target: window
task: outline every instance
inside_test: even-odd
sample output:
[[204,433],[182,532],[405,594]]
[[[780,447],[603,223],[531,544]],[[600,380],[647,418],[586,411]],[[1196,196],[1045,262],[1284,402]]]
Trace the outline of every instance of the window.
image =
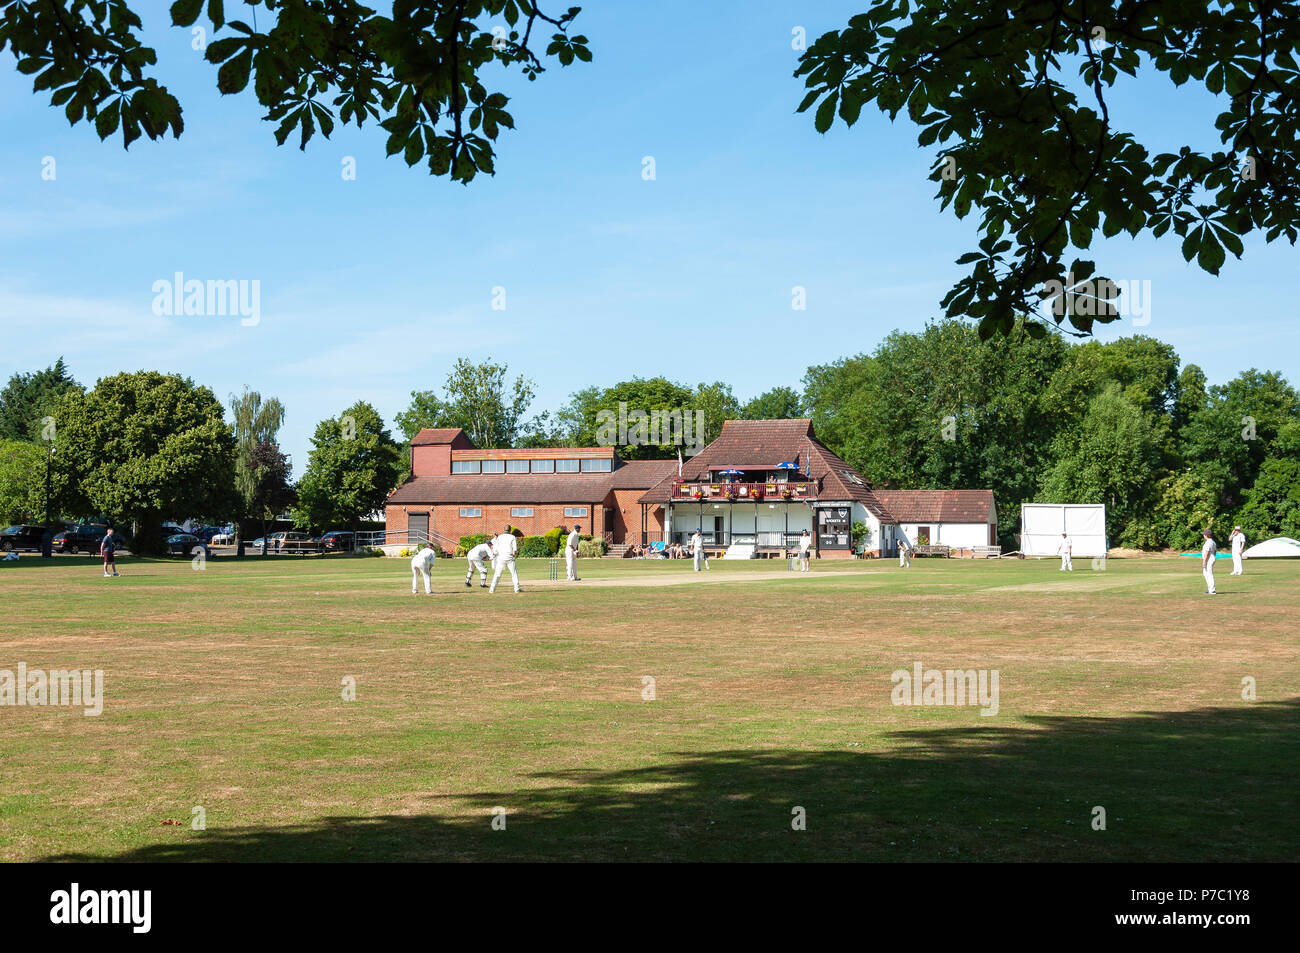
[[611,460],[607,458],[603,459],[583,459],[581,462],[581,469],[585,472],[607,472],[611,471]]
[[505,461],[501,460],[484,460],[482,464],[482,473],[501,473],[505,472]]
[[480,473],[480,461],[474,460],[464,460],[462,461],[452,461],[451,468],[452,474],[463,473]]
[[564,517],[584,517],[588,515],[588,507],[565,507],[564,512]]
[[557,472],[578,472],[580,469],[580,461],[577,459],[560,459],[555,461],[555,468]]
[[459,516],[461,517],[473,518],[482,516],[482,511],[480,507],[463,507],[459,508]]
[[538,460],[536,459],[531,461],[531,471],[534,473],[552,473],[555,469],[555,460]]
[[510,473],[525,473],[529,472],[529,460],[507,460],[506,471]]
[[530,507],[512,507],[511,512],[511,517],[532,517],[534,514],[534,509]]

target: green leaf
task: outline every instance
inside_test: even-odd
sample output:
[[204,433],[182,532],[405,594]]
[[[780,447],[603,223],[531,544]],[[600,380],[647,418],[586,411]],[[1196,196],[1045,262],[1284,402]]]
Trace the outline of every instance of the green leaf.
[[226,95],[238,93],[246,87],[249,79],[253,54],[252,48],[248,48],[242,53],[223,64],[218,73],[218,88],[221,93]]
[[833,123],[838,97],[838,90],[833,90],[819,106],[815,115],[814,125],[816,130],[823,134],[827,132]]
[[118,129],[120,114],[120,99],[112,103],[98,113],[95,120],[96,131],[102,141]]
[[175,0],[170,9],[173,26],[191,26],[198,17],[203,5],[203,0]]

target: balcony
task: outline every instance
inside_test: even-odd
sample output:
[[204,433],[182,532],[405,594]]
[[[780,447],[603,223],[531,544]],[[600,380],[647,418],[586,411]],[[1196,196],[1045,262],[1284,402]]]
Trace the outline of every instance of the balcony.
[[674,481],[671,498],[675,501],[704,501],[738,503],[749,503],[799,501],[816,499],[816,485],[807,481],[752,483],[735,482],[725,483],[687,483]]

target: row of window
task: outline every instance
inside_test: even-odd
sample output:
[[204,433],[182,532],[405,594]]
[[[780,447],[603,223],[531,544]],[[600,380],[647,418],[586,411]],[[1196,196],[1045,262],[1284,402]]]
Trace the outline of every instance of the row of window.
[[451,470],[452,474],[505,473],[605,472],[612,472],[612,460],[608,458],[592,458],[590,459],[550,459],[464,460],[452,461]]
[[[482,507],[459,507],[459,517],[468,518],[477,518],[482,516]],[[564,517],[584,517],[588,515],[588,507],[564,507]],[[534,517],[534,508],[529,507],[511,507],[511,517]]]

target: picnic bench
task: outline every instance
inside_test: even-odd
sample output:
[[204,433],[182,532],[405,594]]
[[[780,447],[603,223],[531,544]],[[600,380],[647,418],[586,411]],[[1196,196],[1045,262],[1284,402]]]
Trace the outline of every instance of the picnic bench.
[[936,556],[949,557],[951,552],[951,547],[947,545],[936,545],[924,544],[922,545],[917,545],[914,550],[916,555],[921,556]]
[[986,545],[984,546],[976,546],[972,548],[972,558],[993,558],[1002,556],[1002,547],[999,545]]

